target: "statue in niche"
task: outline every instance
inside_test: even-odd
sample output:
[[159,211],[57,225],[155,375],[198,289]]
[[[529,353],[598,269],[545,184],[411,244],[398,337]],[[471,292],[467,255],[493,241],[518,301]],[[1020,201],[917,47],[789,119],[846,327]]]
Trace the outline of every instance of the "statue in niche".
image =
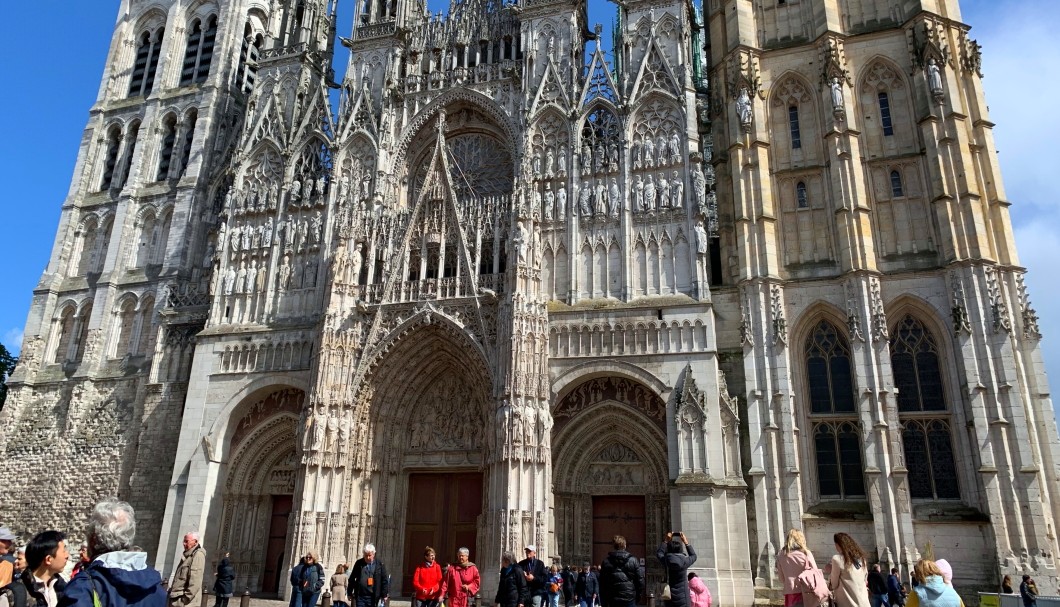
[[225,295],[233,295],[236,278],[236,271],[230,266],[224,274],[223,283],[223,291]]
[[642,152],[642,147],[639,140],[633,140],[635,141],[631,144],[631,148],[630,152],[632,157],[633,167],[635,169],[640,169],[642,165],[642,160],[641,156]]
[[338,414],[333,406],[333,408],[327,419],[327,424],[325,440],[325,450],[330,453],[335,451],[337,438],[338,438]]
[[644,200],[644,184],[640,176],[638,174],[635,178],[633,190],[633,209],[640,211],[645,211]]
[[310,221],[309,228],[310,245],[313,246],[319,245],[322,239],[323,225],[322,215],[319,210],[315,212]]
[[666,165],[667,160],[667,138],[664,132],[659,131],[657,142],[657,166],[661,167]]
[[253,229],[249,225],[245,225],[241,227],[241,250],[246,251],[251,249],[252,247],[253,234],[252,233]]
[[551,147],[546,149],[545,160],[545,176],[549,178],[553,177],[555,175],[554,171],[555,161],[555,155]]
[[253,229],[252,234],[252,249],[256,250],[261,248],[261,245],[264,228],[262,224]]
[[602,216],[607,213],[607,195],[605,186],[602,180],[596,182],[595,191],[595,215]]
[[546,188],[544,198],[544,215],[545,219],[551,221],[554,217],[555,195],[551,188],[551,184],[546,184]]
[[250,294],[257,292],[257,281],[258,269],[256,260],[251,260],[250,268],[247,269],[246,280],[246,292]]
[[665,173],[661,173],[659,177],[658,188],[659,203],[658,208],[668,208],[670,205],[670,186]]
[[681,163],[682,155],[682,149],[680,138],[678,132],[675,130],[670,137],[669,143],[670,161],[672,165],[677,165]]
[[311,177],[307,177],[304,182],[302,188],[302,194],[303,204],[308,205],[310,201],[312,195],[314,183],[313,179]]
[[609,212],[611,216],[616,217],[619,215],[621,200],[622,202],[621,192],[616,177],[611,177],[610,184],[608,195],[609,195]]
[[607,145],[608,157],[608,171],[617,171],[618,167],[619,156],[618,145],[613,141]]
[[537,412],[535,408],[531,406],[527,406],[525,411],[523,431],[525,444],[530,446],[539,444],[535,437]]
[[753,115],[753,107],[747,87],[745,86],[740,88],[738,96],[736,100],[736,110],[741,125],[745,128],[749,128],[751,124]]
[[318,406],[314,413],[307,429],[309,450],[314,453],[318,452],[323,448],[324,444],[327,426],[327,418],[324,406]]
[[581,186],[579,192],[579,211],[582,216],[585,217],[591,216],[592,212],[592,208],[590,202],[591,188],[590,184],[586,183]]
[[539,152],[535,152],[532,158],[532,173],[535,178],[541,178],[542,174],[542,161],[541,156]]
[[523,442],[523,416],[521,408],[517,406],[511,406],[510,428],[511,442],[513,446],[521,446]]
[[678,209],[683,207],[684,183],[680,176],[679,171],[675,170],[672,175],[671,190],[672,201],[671,206]]
[[[534,215],[542,211],[543,203],[542,193],[536,188],[537,184],[535,182],[532,192],[532,211]],[[525,206],[521,200],[526,193],[522,192],[520,194],[520,209],[522,210]]]
[[317,276],[317,261],[315,257],[310,257],[306,262],[302,284],[302,288],[311,288],[316,286]]
[[844,97],[841,80],[837,77],[832,77],[830,84],[831,101],[834,112],[840,112],[844,111]]
[[349,442],[351,427],[350,411],[340,409],[337,436],[337,451],[341,454]]
[[289,199],[292,206],[296,207],[299,205],[299,201],[301,197],[301,191],[302,185],[300,180],[296,178],[292,183],[290,193]]
[[223,251],[226,244],[226,241],[228,229],[227,221],[222,220],[218,229],[217,242],[217,248],[222,251]]
[[357,242],[354,246],[352,254],[351,264],[352,274],[350,281],[354,284],[359,284],[362,265],[363,263],[363,254],[361,248],[361,243]]
[[698,207],[702,208],[705,204],[706,188],[706,181],[701,166],[697,163],[692,172],[693,185],[694,193]]
[[272,243],[274,227],[273,219],[270,215],[263,226],[261,244],[263,248],[270,248]]
[[526,262],[528,247],[527,234],[522,221],[518,221],[512,236],[512,242],[516,249],[518,262],[522,264]]
[[238,294],[243,294],[246,290],[246,278],[247,272],[245,259],[240,261],[240,267],[236,274],[236,279],[235,292]]
[[585,175],[589,174],[592,164],[592,152],[589,143],[587,142],[583,142],[581,156],[582,174]]
[[308,239],[308,225],[307,220],[303,219],[297,223],[297,247],[299,251],[304,251],[306,247]]
[[263,261],[262,265],[258,267],[256,280],[257,282],[257,292],[264,292],[266,284],[267,264]]
[[322,175],[316,179],[314,187],[314,194],[320,197],[324,196],[326,188],[326,184],[325,179],[323,175]]
[[937,97],[941,97],[944,91],[940,68],[934,58],[929,58],[927,67],[929,87],[933,96]]
[[656,188],[652,177],[649,173],[646,177],[644,188],[644,209],[650,211],[656,208],[655,201],[656,203]]
[[560,177],[565,177],[567,172],[567,167],[568,159],[567,161],[568,150],[566,145],[561,145],[559,149],[558,158],[558,173]]
[[602,143],[598,143],[594,146],[593,159],[593,169],[595,173],[600,173],[603,169],[606,158],[605,157],[606,151]]
[[565,219],[567,208],[567,191],[565,185],[561,185],[556,195],[557,203],[557,212],[558,210],[557,218],[561,220]]
[[644,162],[644,168],[653,168],[654,164],[655,146],[652,137],[646,134],[643,146]]
[[340,179],[339,188],[339,202],[341,203],[345,202],[349,193],[350,183],[348,174],[343,173]]
[[702,220],[697,220],[696,224],[694,228],[697,253],[700,255],[704,255],[708,252],[709,242],[708,235]]

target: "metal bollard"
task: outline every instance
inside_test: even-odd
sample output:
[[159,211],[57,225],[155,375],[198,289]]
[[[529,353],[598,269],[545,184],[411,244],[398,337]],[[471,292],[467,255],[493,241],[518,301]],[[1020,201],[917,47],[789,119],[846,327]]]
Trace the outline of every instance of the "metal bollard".
[[323,607],[331,607],[332,601],[331,595],[329,590],[325,590],[322,596],[322,600],[321,605]]
[[648,597],[647,603],[647,607],[655,607],[655,597],[654,593],[649,592]]
[[209,589],[204,586],[202,593],[201,607],[209,607]]
[[471,602],[471,606],[469,607],[479,607],[481,598],[480,594],[476,594],[472,597]]
[[240,607],[250,607],[251,594],[248,586],[243,593],[240,598]]

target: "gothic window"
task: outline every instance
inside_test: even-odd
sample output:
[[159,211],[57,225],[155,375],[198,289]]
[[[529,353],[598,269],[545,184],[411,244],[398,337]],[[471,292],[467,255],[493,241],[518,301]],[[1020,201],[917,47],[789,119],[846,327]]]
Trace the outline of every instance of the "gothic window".
[[487,240],[482,243],[479,260],[479,274],[486,275],[493,273],[494,258],[493,253],[493,240]]
[[55,348],[52,355],[52,362],[57,363],[62,363],[66,361],[69,353],[71,340],[73,336],[76,314],[76,307],[71,304],[62,309],[56,322],[55,337]]
[[87,220],[82,226],[76,236],[76,243],[73,258],[77,260],[73,267],[77,276],[85,276],[90,273],[95,273],[100,271],[105,260],[108,247],[112,221],[108,220],[100,226],[99,219],[94,217]]
[[73,354],[69,360],[73,362],[78,362],[82,361],[87,344],[89,325],[92,312],[92,304],[90,303],[81,310],[76,319],[74,325],[74,342],[72,346]]
[[119,358],[132,353],[133,337],[136,319],[136,296],[128,296],[121,300],[115,310],[114,345],[112,349],[112,358]]
[[151,262],[151,257],[155,241],[157,238],[157,221],[153,211],[147,211],[141,220],[136,258],[135,267],[142,268]]
[[138,308],[139,312],[139,316],[137,324],[138,334],[137,344],[132,353],[149,356],[153,353],[155,340],[155,333],[153,320],[154,316],[154,299],[150,296],[145,296],[140,302]]
[[942,382],[939,351],[933,336],[920,321],[910,315],[905,315],[894,330],[890,342],[892,368],[894,375],[900,421],[911,496],[918,499],[960,499],[953,448],[953,439]]
[[256,34],[249,22],[244,29],[244,35],[241,45],[236,81],[237,88],[245,93],[249,93],[253,89],[258,68],[258,61],[264,41],[262,34]]
[[194,139],[197,117],[197,113],[193,108],[185,118],[185,122],[183,148],[181,155],[181,159],[179,167],[179,174],[183,177],[188,167]]
[[109,190],[113,182],[114,173],[116,168],[120,149],[121,135],[120,128],[116,125],[109,130],[107,138],[103,175],[100,185],[100,191],[104,191]]
[[892,170],[890,173],[890,179],[892,198],[900,198],[904,196],[904,193],[901,175],[897,170]]
[[204,82],[208,76],[212,60],[217,28],[216,16],[211,15],[204,21],[200,19],[195,19],[190,26],[180,80],[180,86]]
[[814,425],[814,445],[817,467],[819,495],[823,498],[841,498],[862,497],[866,496],[863,473],[860,436],[855,421],[843,422],[819,422]]
[[160,150],[158,170],[156,177],[156,181],[162,181],[168,178],[176,139],[176,117],[172,114],[165,117],[163,121],[162,137]]
[[805,209],[809,208],[807,190],[805,183],[801,181],[796,184],[796,191],[797,207],[800,209]]
[[889,96],[887,92],[880,92],[878,95],[878,101],[879,105],[882,129],[885,136],[893,136],[894,132],[890,106]]
[[798,106],[793,105],[788,108],[789,125],[791,137],[791,145],[792,149],[797,149],[801,148],[801,139],[799,123],[799,119]]
[[810,399],[810,410],[812,414],[849,414],[855,412],[854,391],[852,377],[850,350],[846,338],[829,322],[823,319],[815,327],[805,344],[805,356]]
[[145,96],[152,91],[161,50],[164,32],[164,25],[152,31],[148,30],[141,33],[138,39],[136,56],[134,64],[128,93],[128,97]]
[[127,142],[124,158],[120,174],[120,179],[117,190],[124,189],[131,172],[137,144],[140,125],[140,121],[135,121],[130,126],[125,138]]
[[156,264],[162,264],[164,261],[166,248],[171,227],[172,219],[172,211],[170,210],[162,215],[160,221],[157,223],[156,232],[151,246],[149,263]]

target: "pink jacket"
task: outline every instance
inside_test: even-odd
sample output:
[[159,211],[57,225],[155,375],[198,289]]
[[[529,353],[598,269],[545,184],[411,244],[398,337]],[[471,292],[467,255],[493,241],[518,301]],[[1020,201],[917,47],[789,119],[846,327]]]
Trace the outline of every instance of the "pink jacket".
[[712,601],[712,597],[709,589],[698,576],[691,578],[688,582],[691,597],[692,607],[711,607]]
[[812,553],[797,550],[792,552],[788,552],[784,550],[777,557],[776,568],[784,584],[784,594],[796,594],[797,592],[794,587],[795,580],[806,570],[818,568]]

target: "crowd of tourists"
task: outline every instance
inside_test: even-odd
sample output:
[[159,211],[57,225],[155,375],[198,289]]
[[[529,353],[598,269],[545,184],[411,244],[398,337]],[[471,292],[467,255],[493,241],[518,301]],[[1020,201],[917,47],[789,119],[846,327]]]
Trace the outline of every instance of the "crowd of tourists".
[[[134,509],[126,502],[104,499],[89,513],[86,538],[73,562],[63,533],[53,529],[36,534],[24,547],[12,549],[16,537],[7,527],[0,527],[0,607],[200,607],[207,559],[198,534],[191,531],[183,537],[183,555],[167,583],[147,562],[147,554],[134,544],[136,525]],[[835,553],[821,570],[801,531],[790,529],[775,566],[783,585],[784,607],[964,607],[952,585],[953,569],[946,560],[921,559],[914,565],[907,584],[893,567],[887,576],[848,533],[834,534]],[[615,535],[612,549],[598,566],[584,562],[580,568],[549,566],[538,557],[535,545],[526,545],[522,561],[509,552],[502,553],[500,576],[493,603],[498,607],[634,607],[646,595],[644,561],[629,552],[625,537]],[[316,607],[326,586],[335,607],[385,607],[390,594],[390,577],[373,544],[367,544],[356,563],[338,565],[329,578],[315,551],[308,551],[290,571],[291,607]],[[440,566],[434,548],[426,547],[411,576],[415,607],[468,607],[480,592],[481,577],[467,547],[458,549],[456,563]],[[691,569],[698,555],[683,532],[668,532],[655,554],[666,574],[661,599],[666,607],[712,607],[712,596],[706,584]],[[227,553],[221,553],[214,576],[215,607],[228,607],[237,576]],[[1024,607],[1035,607],[1039,591],[1032,577],[1024,575],[1017,589]],[[1001,592],[1016,595],[1009,576],[1003,577]]]

